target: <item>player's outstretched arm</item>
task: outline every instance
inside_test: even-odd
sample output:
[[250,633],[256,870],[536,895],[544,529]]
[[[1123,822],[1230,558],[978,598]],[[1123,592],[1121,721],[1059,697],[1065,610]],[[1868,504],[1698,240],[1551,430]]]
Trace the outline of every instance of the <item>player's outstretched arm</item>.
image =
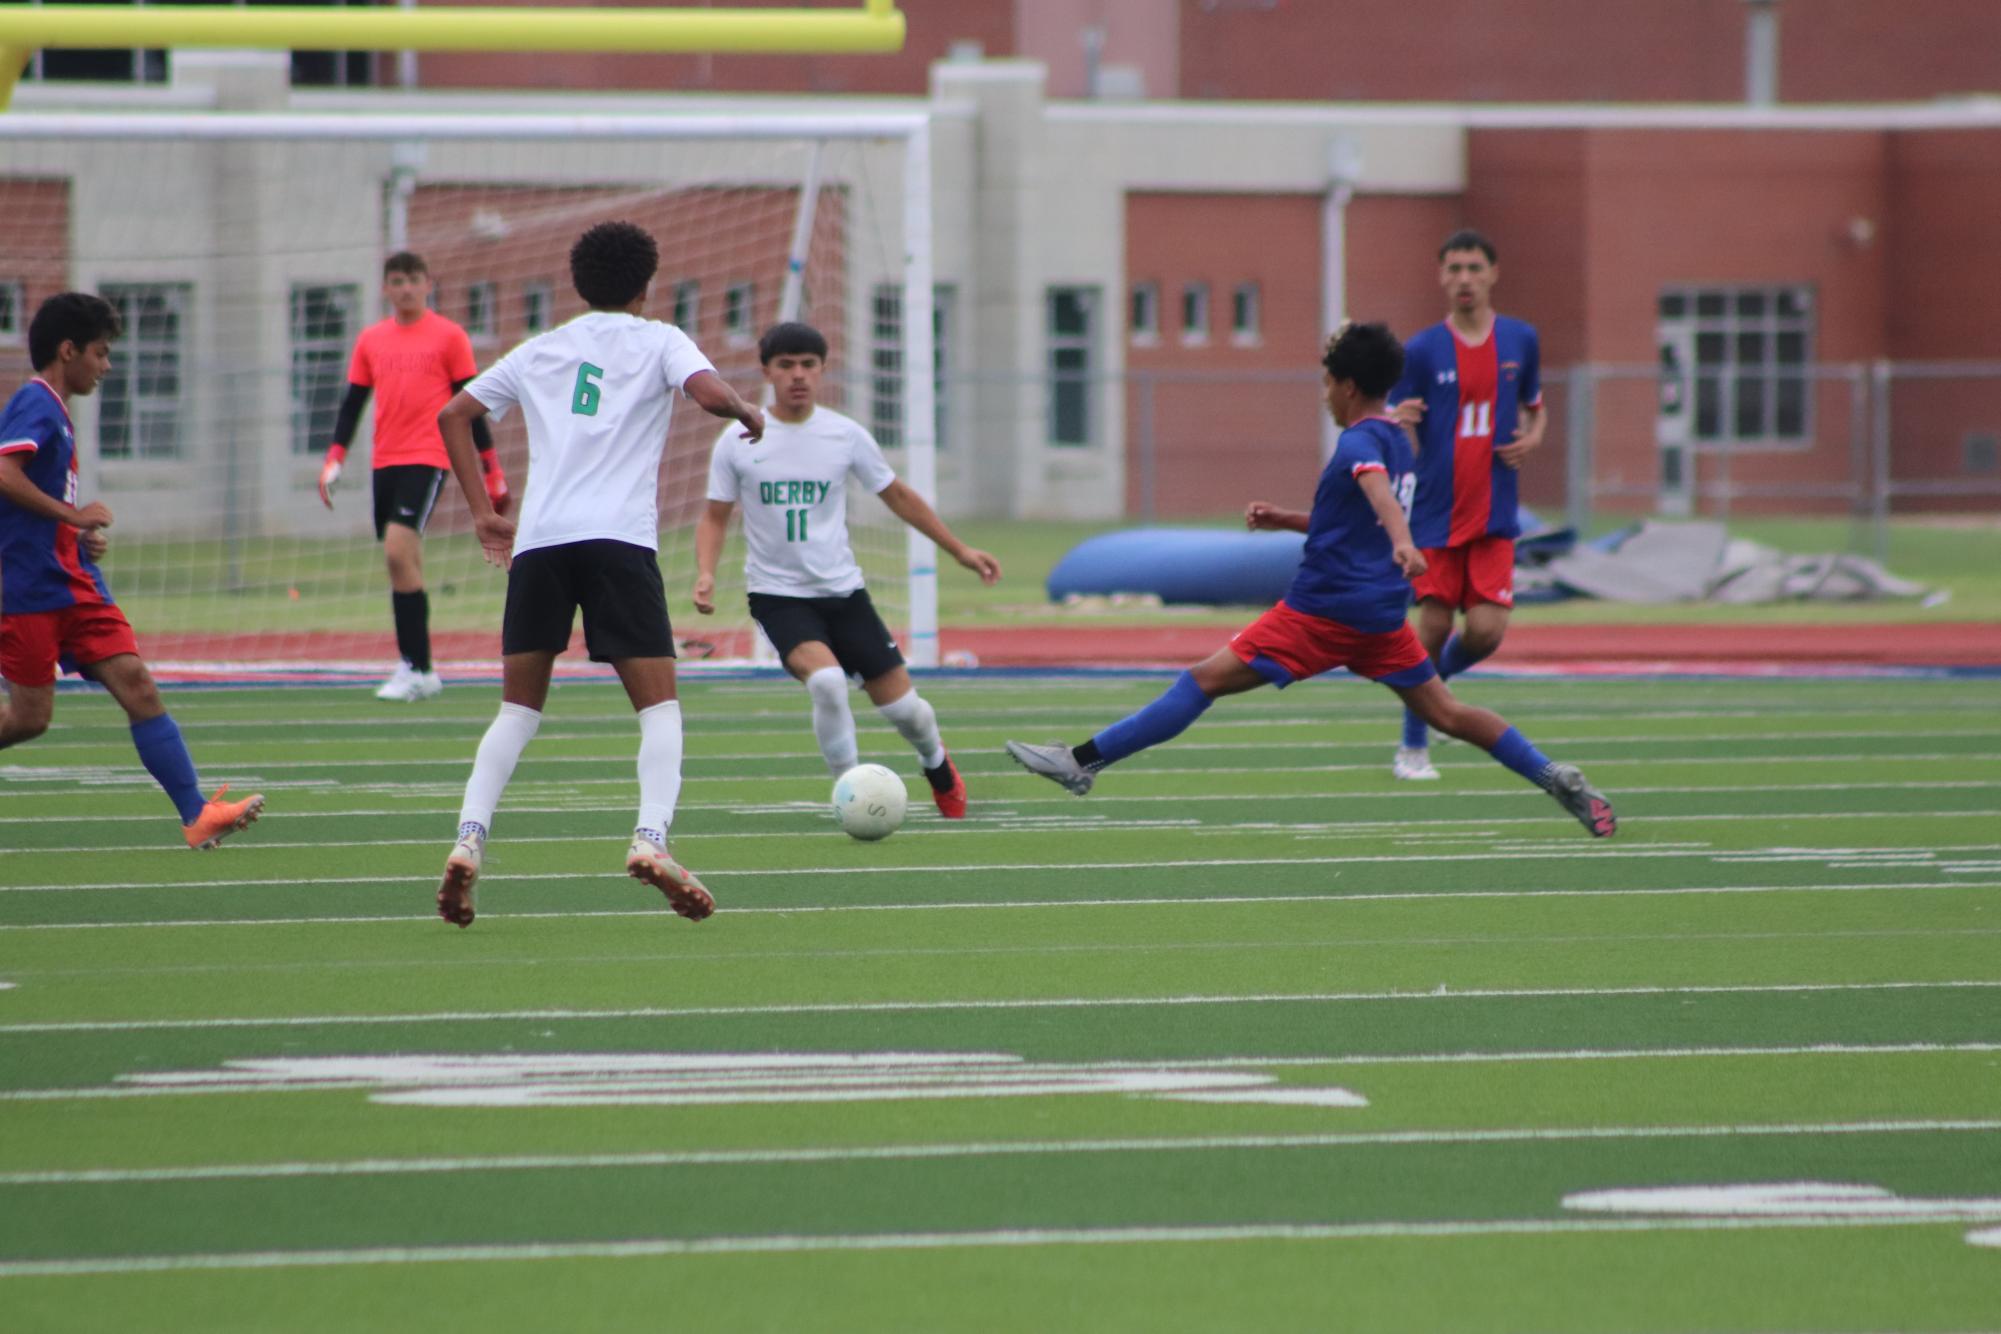
[[481,400],[465,391],[458,392],[438,414],[439,428],[454,475],[466,497],[485,560],[503,570],[509,569],[516,524],[495,510],[475,448],[471,423],[487,414],[488,408]]
[[56,520],[87,532],[110,526],[113,518],[112,511],[102,501],[94,501],[80,508],[71,506],[43,492],[28,476],[22,461],[18,454],[0,454],[0,498],[38,517]]
[[1287,510],[1262,502],[1252,502],[1246,507],[1245,520],[1247,528],[1253,531],[1278,530],[1306,533],[1310,526],[1310,516],[1307,512]]
[[692,597],[693,604],[699,613],[707,615],[715,611],[715,572],[726,540],[728,523],[735,509],[734,502],[710,499],[697,523],[695,538],[697,574]]
[[879,493],[880,498],[892,513],[946,551],[962,566],[976,573],[984,584],[993,585],[1003,576],[1000,564],[991,554],[967,545],[954,534],[925,499],[899,478]]
[[690,376],[684,386],[684,393],[711,416],[738,421],[744,428],[744,438],[753,441],[761,440],[765,427],[765,417],[761,409],[745,401],[718,373],[704,370]]
[[1407,579],[1414,579],[1425,573],[1427,565],[1424,555],[1414,544],[1406,516],[1391,487],[1386,473],[1378,469],[1369,469],[1356,474],[1356,481],[1392,543],[1392,558]]
[[350,381],[346,394],[337,411],[335,426],[318,481],[319,496],[328,509],[333,508],[333,495],[342,472],[350,443],[358,426],[361,413],[370,395],[370,387]]

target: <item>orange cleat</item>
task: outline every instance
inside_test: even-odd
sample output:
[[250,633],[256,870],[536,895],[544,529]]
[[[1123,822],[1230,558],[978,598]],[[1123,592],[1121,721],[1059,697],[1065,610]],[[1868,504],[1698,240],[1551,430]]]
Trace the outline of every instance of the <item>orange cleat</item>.
[[[948,819],[965,819],[967,808],[967,789],[962,777],[948,753],[940,767],[950,778],[950,785],[942,789],[933,786],[933,797],[942,817]],[[926,771],[927,780],[936,771]]]
[[255,794],[241,801],[229,802],[223,799],[229,787],[225,783],[213,798],[207,802],[196,821],[184,827],[184,835],[190,849],[213,850],[225,838],[248,827],[259,818],[265,799],[262,794]]

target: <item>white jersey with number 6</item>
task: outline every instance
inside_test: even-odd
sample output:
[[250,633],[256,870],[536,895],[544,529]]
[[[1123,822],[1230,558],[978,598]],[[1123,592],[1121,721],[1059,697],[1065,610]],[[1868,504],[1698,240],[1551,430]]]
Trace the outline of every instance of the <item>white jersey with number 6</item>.
[[897,480],[875,439],[859,423],[826,407],[817,407],[803,423],[791,424],[769,415],[763,439],[755,444],[728,430],[717,441],[711,459],[707,498],[741,505],[747,546],[746,591],[796,597],[842,596],[864,587],[863,575],[850,547],[846,519],[846,481],[851,475],[872,494],[878,494]]
[[608,538],[658,550],[657,475],[671,420],[673,396],[695,374],[715,367],[678,327],[621,312],[591,311],[520,345],[466,386],[497,421],[518,403],[523,410],[529,443],[529,469],[513,551]]

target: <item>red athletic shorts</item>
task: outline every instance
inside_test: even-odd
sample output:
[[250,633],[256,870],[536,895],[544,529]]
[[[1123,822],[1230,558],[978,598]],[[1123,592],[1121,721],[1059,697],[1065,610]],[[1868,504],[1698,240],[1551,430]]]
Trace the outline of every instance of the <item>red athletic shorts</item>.
[[1428,572],[1413,581],[1414,596],[1418,600],[1433,599],[1454,610],[1464,610],[1484,601],[1511,609],[1513,602],[1512,578],[1515,556],[1513,539],[1499,536],[1483,536],[1457,546],[1424,549]]
[[1229,647],[1238,658],[1280,688],[1343,666],[1360,676],[1392,686],[1416,686],[1435,676],[1435,669],[1415,635],[1406,624],[1386,632],[1366,633],[1332,620],[1303,613],[1281,602],[1231,639]]
[[45,612],[11,614],[0,620],[0,678],[25,687],[43,687],[55,683],[58,665],[70,672],[121,654],[136,654],[138,649],[132,629],[117,605],[94,603]]

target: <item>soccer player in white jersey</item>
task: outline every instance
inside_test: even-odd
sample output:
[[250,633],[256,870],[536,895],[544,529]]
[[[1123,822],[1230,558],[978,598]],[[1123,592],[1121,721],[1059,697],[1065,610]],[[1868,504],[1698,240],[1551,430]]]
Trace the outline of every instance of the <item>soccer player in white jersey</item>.
[[[733,419],[753,442],[764,430],[764,413],[743,400],[681,329],[641,317],[659,256],[653,236],[629,222],[606,222],[586,230],[570,251],[570,273],[588,312],[517,347],[455,396],[438,415],[441,431],[487,561],[509,572],[502,633],[503,703],[479,746],[437,898],[440,917],[464,927],[474,918],[474,890],[494,809],[525,747],[538,729],[555,658],[568,647],[575,613],[581,607],[589,656],[614,666],[639,717],[639,819],[625,860],[628,874],[663,891],[675,913],[699,921],[715,910],[711,893],[668,853],[668,835],[681,782],[683,743],[672,636],[657,559],[657,479],[676,390],[716,417]],[[524,414],[529,444],[529,470],[518,524],[493,510],[475,453],[470,423],[488,413],[497,418],[518,405]]]
[[774,394],[767,431],[760,442],[726,431],[713,448],[705,511],[697,524],[694,605],[703,615],[714,612],[715,573],[732,512],[741,503],[747,544],[746,579],[750,612],[776,649],[788,671],[808,688],[815,736],[830,772],[837,777],[857,763],[858,752],[847,677],[856,676],[881,714],[915,750],[939,811],[946,818],[964,818],[967,790],[941,739],[934,709],[917,694],[897,645],[873,606],[848,540],[845,487],[851,475],[897,515],[990,585],[1002,576],[998,560],[958,539],[921,495],[894,476],[874,438],[859,423],[816,402],[829,351],[825,336],[807,324],[788,322],[772,327],[759,342],[763,373]]

